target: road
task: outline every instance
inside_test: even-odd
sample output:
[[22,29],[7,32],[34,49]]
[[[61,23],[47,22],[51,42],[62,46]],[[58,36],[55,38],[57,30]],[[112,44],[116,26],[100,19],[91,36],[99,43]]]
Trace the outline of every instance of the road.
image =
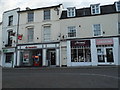
[[5,88],[118,88],[118,82],[120,79],[120,78],[118,75],[118,68],[116,67],[112,67],[108,66],[108,67],[103,66],[101,67],[84,67],[66,68],[67,67],[61,68],[57,67],[53,68],[44,67],[40,68],[17,68],[13,69],[5,68],[2,69],[2,87]]

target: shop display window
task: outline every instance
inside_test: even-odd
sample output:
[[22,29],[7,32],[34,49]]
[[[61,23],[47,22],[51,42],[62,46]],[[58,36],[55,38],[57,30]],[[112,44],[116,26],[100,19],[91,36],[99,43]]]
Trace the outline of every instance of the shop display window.
[[72,48],[71,51],[71,61],[74,62],[91,62],[91,55],[90,48]]

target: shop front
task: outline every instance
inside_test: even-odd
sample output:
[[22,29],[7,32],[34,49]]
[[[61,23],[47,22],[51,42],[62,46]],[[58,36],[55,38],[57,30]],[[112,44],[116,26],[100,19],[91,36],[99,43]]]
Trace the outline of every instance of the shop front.
[[60,66],[59,55],[59,44],[39,44],[35,45],[19,45],[18,48],[17,56],[18,54],[17,62],[17,66],[30,66],[35,67],[50,66],[48,67],[53,66]]
[[3,53],[2,58],[2,66],[5,67],[14,67],[15,66],[15,62],[16,56],[15,48],[13,48],[5,49],[7,48],[3,49],[3,51],[2,55]]
[[96,39],[96,43],[97,55],[98,65],[114,65],[115,63],[115,59],[117,58],[114,58],[118,56],[115,55],[115,48],[117,48],[117,46],[115,44],[115,39],[111,38],[104,38],[100,39]]
[[69,55],[67,55],[68,58],[67,63],[68,61],[67,66],[80,66],[91,65],[91,46],[90,48],[91,44],[90,46],[90,40],[71,40],[73,41],[68,41],[68,45],[70,45],[70,48],[67,47],[67,51]]

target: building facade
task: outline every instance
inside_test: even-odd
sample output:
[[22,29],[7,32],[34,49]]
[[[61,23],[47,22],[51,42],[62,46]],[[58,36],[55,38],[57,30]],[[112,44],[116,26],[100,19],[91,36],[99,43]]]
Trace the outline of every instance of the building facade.
[[35,66],[41,67],[46,66],[50,67],[54,67],[59,66],[59,67],[66,66],[68,67],[73,66],[87,66],[110,65],[120,65],[120,10],[120,2],[115,2],[114,4],[101,6],[100,4],[93,4],[89,6],[91,7],[76,9],[76,7],[68,7],[67,10],[63,10],[63,8],[62,4],[57,5],[53,6],[34,9],[30,9],[28,6],[25,10],[20,11],[20,9],[16,9],[9,11],[3,13],[2,34],[6,34],[2,37],[2,53],[1,51],[2,66],[9,67],[21,67],[28,66],[37,67]]
[[60,52],[65,52],[66,50],[66,55],[61,53],[61,60],[63,65],[70,66],[86,66],[90,65],[94,66],[101,65],[119,65],[120,57],[120,26],[119,22],[120,18],[120,12],[119,5],[120,7],[120,2],[116,2],[112,5],[99,6],[101,5],[99,4],[94,4],[87,8],[76,9],[75,7],[71,7],[66,10],[62,12],[61,19],[60,17],[61,27],[60,25],[61,34],[65,36],[65,39],[63,47],[63,51]]
[[10,10],[3,13],[3,17],[2,30],[2,45],[1,43],[2,47],[2,53],[1,51],[2,57],[1,55],[2,62],[2,66],[5,67],[14,67],[16,64],[16,56],[17,58],[16,53],[17,38],[18,24],[18,14],[17,12],[21,9],[19,8],[15,8],[17,9]]
[[60,19],[62,8],[62,4],[54,6],[46,7],[35,9],[25,8],[27,9],[23,11],[19,11],[20,18],[19,25],[18,39],[17,54],[17,66],[60,66],[60,45],[59,41],[60,27],[60,22],[59,17]]

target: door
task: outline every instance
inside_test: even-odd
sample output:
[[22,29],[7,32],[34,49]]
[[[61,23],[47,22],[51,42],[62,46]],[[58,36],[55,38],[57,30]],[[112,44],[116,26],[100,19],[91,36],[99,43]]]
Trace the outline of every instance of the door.
[[107,61],[106,59],[107,62],[112,62],[110,63],[114,62],[113,53],[113,48],[106,48],[106,57]]
[[50,61],[51,65],[56,65],[56,55],[55,51],[50,51]]
[[102,47],[97,49],[98,61],[99,64],[113,64],[114,62],[113,52],[113,48],[111,46],[110,48],[106,47]]

